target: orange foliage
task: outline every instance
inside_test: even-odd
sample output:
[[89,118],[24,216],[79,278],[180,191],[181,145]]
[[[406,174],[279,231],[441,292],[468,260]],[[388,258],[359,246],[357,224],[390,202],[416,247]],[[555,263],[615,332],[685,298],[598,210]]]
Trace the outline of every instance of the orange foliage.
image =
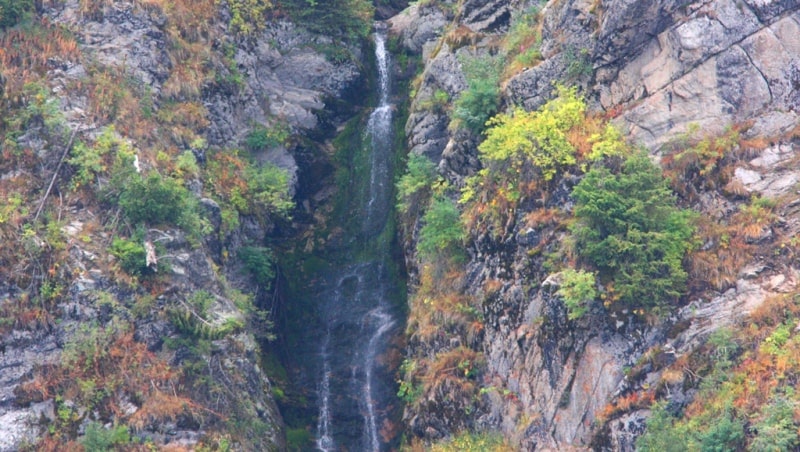
[[4,100],[8,105],[15,106],[21,105],[24,101],[22,97],[23,86],[28,83],[39,80],[43,77],[48,69],[49,61],[54,58],[60,61],[67,61],[76,62],[81,57],[77,42],[67,32],[51,24],[44,18],[30,29],[11,29],[4,32],[0,38],[0,66],[6,79],[5,89],[3,93]]
[[210,174],[207,180],[210,184],[213,191],[219,196],[225,199],[229,199],[233,193],[243,194],[247,192],[248,188],[247,184],[244,178],[244,172],[248,164],[239,157],[237,153],[231,151],[229,152],[219,152],[215,153],[209,157],[208,170]]
[[561,210],[554,208],[543,208],[534,210],[525,215],[525,226],[532,228],[541,228],[545,226],[557,225],[562,219],[563,213]]
[[579,161],[584,159],[591,151],[594,143],[591,139],[592,135],[601,135],[606,125],[604,118],[598,115],[589,115],[587,114],[581,123],[569,130],[567,134],[567,139],[571,145],[575,148],[577,157]]
[[651,390],[646,391],[635,391],[619,397],[614,401],[608,404],[604,407],[603,411],[598,414],[598,419],[601,423],[611,419],[618,414],[628,412],[634,409],[649,407],[655,400],[655,392]]
[[[115,331],[106,329],[97,336],[92,333],[87,335],[89,342],[73,350],[68,348],[60,364],[42,366],[36,373],[34,379],[21,385],[19,394],[31,400],[45,400],[59,395],[66,400],[72,400],[106,415],[116,422],[123,422],[136,429],[175,419],[182,414],[200,418],[204,412],[218,418],[223,417],[177,393],[178,375],[164,360],[148,350],[145,345],[134,340],[133,332],[129,330]],[[122,400],[128,400],[137,407],[131,414],[130,407],[119,406]],[[45,438],[44,444],[53,439]]]

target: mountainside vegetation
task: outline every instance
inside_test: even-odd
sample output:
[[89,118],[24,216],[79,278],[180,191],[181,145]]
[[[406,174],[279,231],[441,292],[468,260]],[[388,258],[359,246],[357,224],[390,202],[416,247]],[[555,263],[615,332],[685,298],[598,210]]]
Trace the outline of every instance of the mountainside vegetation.
[[[0,331],[11,354],[23,353],[13,335],[34,335],[43,343],[63,343],[57,348],[37,350],[36,361],[25,355],[22,384],[3,389],[15,393],[14,407],[51,406],[52,414],[42,416],[42,435],[8,429],[29,450],[149,450],[182,440],[186,450],[271,450],[284,448],[282,425],[259,362],[259,347],[276,338],[273,320],[277,306],[263,302],[271,298],[276,271],[273,247],[263,239],[281,222],[288,222],[295,208],[292,175],[263,155],[298,145],[303,132],[276,113],[259,114],[248,122],[233,119],[237,138],[221,143],[208,135],[217,120],[214,103],[227,98],[234,110],[250,83],[239,60],[271,23],[286,17],[331,40],[324,49],[349,48],[365,39],[372,26],[374,7],[367,1],[322,2],[245,0],[80,2],[0,1],[0,110],[0,193],[5,199],[0,206]],[[132,44],[114,27],[120,24],[136,35],[141,44]],[[9,447],[4,436],[0,449]]]
[[[322,447],[320,381],[297,361],[329,358],[299,342],[325,335],[336,352],[356,354],[334,336],[374,327],[383,311],[343,321],[345,306],[321,306],[311,295],[349,294],[366,281],[358,271],[392,274],[390,301],[408,308],[388,326],[387,347],[373,357],[392,403],[377,409],[386,421],[374,427],[381,450],[446,451],[573,450],[780,451],[800,448],[800,291],[798,281],[800,157],[800,5],[792,1],[460,0],[37,0],[0,0],[0,450],[59,450],[305,450]],[[393,54],[388,83],[398,88],[388,100],[394,138],[383,185],[394,201],[373,211],[388,218],[373,235],[356,205],[373,196],[362,182],[372,178],[365,131],[377,78],[371,52],[376,17]],[[339,430],[363,430],[368,410],[356,395],[342,393],[330,399],[356,408]],[[324,315],[339,321],[333,331],[322,331]],[[328,281],[334,266],[347,269],[341,280]],[[350,368],[353,380],[373,367]],[[375,253],[388,261],[372,265]]]
[[[760,24],[741,34],[747,55],[757,55],[749,45],[785,22],[795,30],[797,6],[740,10],[726,19],[715,16],[732,4],[722,0],[706,4],[712,14],[673,9],[664,1],[629,8],[618,1],[584,7],[577,2],[531,2],[458,5],[452,16],[449,2],[425,2],[414,14],[421,23],[445,17],[442,36],[420,46],[415,40],[424,28],[396,20],[405,44],[430,58],[415,82],[416,108],[406,125],[411,151],[407,171],[397,182],[399,210],[406,225],[407,262],[412,276],[406,354],[400,384],[413,451],[432,445],[448,450],[493,450],[482,442],[497,430],[514,450],[589,448],[596,450],[791,450],[798,445],[798,419],[794,393],[783,384],[793,381],[791,359],[779,357],[795,336],[786,327],[794,324],[796,221],[793,190],[798,180],[790,167],[797,156],[797,114],[788,113],[784,127],[766,118],[796,94],[792,87],[778,98],[766,93],[780,85],[776,78],[756,79],[765,90],[758,107],[738,111],[722,82],[714,85],[709,67],[721,69],[734,60],[714,57],[727,41],[711,39],[712,29],[734,17],[743,23],[756,15]],[[689,49],[690,27],[700,31],[697,48]],[[690,64],[681,63],[683,52],[695,52]],[[431,251],[431,237],[448,244]],[[440,214],[447,204],[449,221],[441,221]],[[730,82],[743,86],[740,72]],[[449,208],[458,207],[460,222]]]

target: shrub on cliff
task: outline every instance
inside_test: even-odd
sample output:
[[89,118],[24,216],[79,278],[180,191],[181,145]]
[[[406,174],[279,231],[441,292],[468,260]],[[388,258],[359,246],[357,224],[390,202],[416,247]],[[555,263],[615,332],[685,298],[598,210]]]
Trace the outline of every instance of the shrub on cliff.
[[431,160],[424,156],[410,153],[406,171],[397,183],[397,205],[398,211],[402,214],[412,216],[427,203],[431,193],[431,187],[437,177],[436,166]]
[[537,112],[527,112],[519,108],[510,114],[500,114],[489,121],[490,128],[487,132],[486,140],[478,147],[482,163],[492,171],[504,173],[505,177],[518,177],[526,165],[533,165],[532,169],[546,181],[553,179],[559,169],[576,163],[575,147],[570,143],[567,133],[584,119],[585,103],[579,98],[575,89],[558,88],[558,97],[548,102]]
[[465,232],[460,218],[460,214],[454,202],[445,197],[435,198],[421,220],[424,224],[419,233],[418,250],[421,256],[426,260],[447,259],[458,259],[463,253],[462,241],[465,237]]
[[372,23],[374,15],[374,7],[370,1],[366,0],[283,0],[279,3],[289,14],[295,20],[310,30],[323,35],[334,36],[352,40],[366,37],[372,28]]
[[681,264],[684,256],[691,246],[693,233],[692,214],[688,211],[677,208],[668,184],[661,171],[644,152],[636,152],[623,162],[618,172],[614,173],[608,167],[599,165],[588,172],[572,193],[576,203],[574,213],[576,220],[571,229],[576,239],[576,246],[579,257],[599,270],[601,279],[608,283],[612,290],[610,302],[616,300],[634,307],[655,307],[678,298],[685,287],[687,275]]
[[122,191],[119,200],[120,207],[127,217],[135,223],[163,224],[161,223],[177,224],[189,206],[191,194],[175,180],[170,178],[162,178],[158,173],[154,172],[146,177],[133,177]]
[[25,15],[32,11],[34,5],[33,0],[0,0],[0,30],[14,26],[25,17]]
[[[574,89],[558,87],[558,97],[546,103],[539,111],[528,112],[520,108],[508,114],[500,114],[488,121],[490,127],[486,132],[486,140],[478,146],[479,157],[484,168],[474,176],[467,179],[467,183],[462,192],[461,202],[467,204],[466,215],[468,224],[482,223],[491,225],[496,236],[502,236],[513,218],[514,212],[523,198],[529,197],[538,189],[545,189],[547,184],[566,168],[576,164],[578,157],[574,137],[584,134],[582,125],[587,122],[584,115],[585,104]],[[597,141],[606,141],[598,136]]]
[[500,70],[502,61],[497,57],[487,57],[459,58],[467,81],[468,88],[461,93],[454,103],[453,118],[455,127],[464,127],[476,133],[483,131],[487,120],[496,113],[499,99],[499,84]]

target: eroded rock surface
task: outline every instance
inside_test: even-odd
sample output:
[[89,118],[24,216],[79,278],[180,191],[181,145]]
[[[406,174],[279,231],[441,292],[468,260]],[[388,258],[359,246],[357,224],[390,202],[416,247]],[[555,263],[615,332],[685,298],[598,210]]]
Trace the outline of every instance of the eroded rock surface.
[[[541,3],[543,61],[509,76],[502,84],[503,107],[521,106],[527,110],[537,109],[553,96],[553,82],[580,86],[594,111],[605,111],[631,140],[658,155],[664,145],[690,131],[699,130],[708,137],[747,123],[745,138],[770,137],[772,144],[734,165],[731,184],[742,197],[755,194],[774,199],[794,196],[800,176],[796,170],[797,146],[782,137],[798,125],[800,5],[792,1],[716,0],[689,3],[669,0],[605,0],[601,2],[570,0]],[[623,372],[653,346],[663,346],[671,359],[693,351],[715,330],[738,322],[768,299],[794,287],[797,271],[789,265],[771,265],[769,257],[756,253],[730,285],[706,299],[695,300],[671,318],[651,326],[636,321],[632,313],[619,313],[608,319],[597,306],[580,321],[568,321],[563,303],[554,295],[559,279],[543,271],[538,253],[547,252],[549,243],[564,237],[547,229],[516,226],[499,238],[479,235],[472,240],[467,271],[467,289],[483,301],[482,312],[486,327],[474,348],[486,356],[483,401],[474,426],[499,430],[524,450],[570,450],[590,447],[632,451],[649,412],[635,410],[609,422],[600,442],[595,442],[601,411],[632,385]],[[438,166],[440,173],[457,186],[479,166],[476,147],[479,139],[463,131],[447,130],[447,114],[426,107],[437,89],[455,100],[466,87],[457,54],[479,55],[491,50],[505,29],[486,25],[474,17],[501,17],[509,6],[512,18],[535,2],[514,2],[501,6],[485,2],[464,2],[472,10],[457,11],[455,22],[438,35],[466,26],[478,34],[468,44],[453,49],[446,37],[432,45],[436,32],[428,32],[428,42],[412,42],[408,37],[423,26],[419,12],[407,16],[399,29],[405,46],[416,53],[436,45],[437,53],[426,62],[406,129],[410,151],[430,157]],[[796,201],[780,212],[776,226],[765,228],[749,242],[768,247],[798,230],[798,209]],[[434,421],[437,406],[430,404],[406,414],[414,421],[414,434],[435,439],[455,432]],[[716,219],[729,218],[740,206],[716,195],[702,195],[697,208]],[[411,343],[411,352],[429,357],[454,346],[442,337],[427,344]],[[546,204],[567,211],[571,208],[567,187]],[[480,288],[489,282],[502,288],[487,298]],[[672,396],[684,401],[692,396],[678,392]],[[646,378],[649,384],[660,378],[654,374]]]

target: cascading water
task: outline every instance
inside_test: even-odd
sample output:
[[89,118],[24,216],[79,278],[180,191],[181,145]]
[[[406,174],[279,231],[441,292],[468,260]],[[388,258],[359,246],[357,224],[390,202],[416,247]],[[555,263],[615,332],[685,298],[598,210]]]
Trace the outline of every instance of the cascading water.
[[370,116],[367,127],[367,137],[371,146],[370,159],[370,178],[368,198],[363,217],[362,232],[368,234],[374,234],[381,231],[386,223],[391,204],[391,176],[390,165],[392,154],[392,130],[393,108],[389,101],[390,82],[389,75],[389,58],[386,50],[384,31],[379,30],[374,36],[376,62],[378,71],[379,87],[379,103]]
[[391,266],[391,231],[387,227],[393,204],[392,168],[393,152],[393,107],[390,102],[389,60],[385,45],[385,32],[379,25],[374,36],[376,64],[378,71],[378,105],[370,115],[363,138],[364,152],[362,163],[367,163],[369,174],[354,190],[352,212],[355,223],[351,227],[351,238],[332,256],[325,256],[331,263],[313,279],[309,286],[323,334],[307,331],[298,356],[315,388],[317,413],[315,443],[318,450],[329,452],[342,450],[357,451],[379,451],[389,448],[384,429],[398,406],[392,373],[384,358],[393,338],[397,337],[401,324],[397,310],[398,295],[404,293],[395,266]]

